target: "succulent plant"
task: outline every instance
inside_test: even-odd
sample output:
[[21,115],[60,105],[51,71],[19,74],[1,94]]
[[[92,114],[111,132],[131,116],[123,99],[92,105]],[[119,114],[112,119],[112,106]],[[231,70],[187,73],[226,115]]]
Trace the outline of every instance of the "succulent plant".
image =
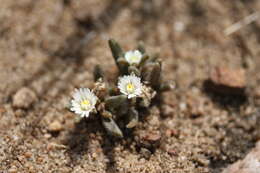
[[151,56],[147,54],[143,43],[139,43],[137,50],[124,52],[119,43],[114,40],[109,40],[109,45],[116,65],[119,71],[117,84],[109,84],[106,80],[103,72],[100,66],[96,66],[93,73],[95,81],[94,87],[91,91],[88,89],[79,89],[74,93],[73,97],[71,110],[83,117],[88,117],[89,113],[96,113],[100,115],[102,124],[109,134],[119,137],[123,137],[122,128],[133,128],[138,124],[139,118],[139,114],[138,110],[141,108],[148,108],[150,105],[153,98],[161,92],[169,90],[174,86],[170,83],[163,82],[161,73],[162,67],[162,63],[157,54]]

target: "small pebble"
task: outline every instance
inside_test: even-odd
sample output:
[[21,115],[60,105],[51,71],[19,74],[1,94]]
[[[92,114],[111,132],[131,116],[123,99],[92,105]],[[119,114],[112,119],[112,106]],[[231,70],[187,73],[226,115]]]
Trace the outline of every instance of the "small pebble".
[[48,143],[46,149],[49,151],[56,149],[67,149],[67,146],[60,144],[56,144],[58,143],[50,142],[52,143]]
[[259,173],[260,167],[260,140],[256,145],[256,147],[249,152],[243,160],[240,160],[232,164],[228,167],[224,169],[222,173]]
[[0,108],[0,113],[2,113],[6,112],[5,108],[1,107]]
[[152,142],[156,142],[160,140],[161,139],[161,135],[162,134],[153,132],[148,134],[144,137],[144,141],[145,140]]
[[42,158],[44,157],[38,157],[37,159],[37,163],[40,164],[42,163],[44,159]]
[[92,156],[95,160],[98,156],[97,153],[93,153]]
[[35,93],[35,92],[30,89],[26,87],[24,87],[22,88],[16,92],[16,93],[13,97],[13,106],[17,108],[22,108],[26,109],[30,107],[33,103],[37,101],[37,97]]
[[32,155],[32,153],[30,152],[25,152],[24,155],[26,158],[30,158]]
[[51,134],[47,133],[43,135],[45,136],[44,137],[47,139],[51,138]]
[[181,111],[185,111],[187,108],[187,104],[183,102],[179,104],[179,107]]
[[232,69],[224,67],[216,67],[216,68],[212,70],[211,75],[211,79],[214,83],[231,87],[238,88],[244,88],[246,84],[245,71],[242,69]]
[[8,173],[17,173],[18,171],[16,167],[14,166],[12,166],[9,170],[8,168]]
[[174,30],[177,32],[182,32],[185,28],[185,24],[183,22],[179,21],[178,21],[174,23]]
[[63,128],[62,124],[58,121],[57,120],[53,121],[53,122],[49,124],[48,129],[49,131],[56,132],[61,131]]
[[225,94],[234,94],[239,95],[244,94],[244,90],[246,86],[246,79],[245,70],[241,68],[239,69],[233,69],[225,67],[217,67],[213,69],[212,68],[210,75],[210,82],[212,82],[213,83],[208,83],[210,89],[212,89],[217,92]]
[[172,135],[172,133],[170,129],[167,129],[165,132],[165,136],[167,137],[171,137]]
[[23,117],[25,115],[25,111],[21,109],[17,109],[15,112],[15,116],[18,117]]
[[178,156],[178,154],[176,150],[174,149],[170,149],[167,151],[169,155],[170,154],[172,156]]
[[178,131],[171,129],[167,129],[165,132],[165,136],[168,137],[172,137],[173,136],[177,137],[178,135]]

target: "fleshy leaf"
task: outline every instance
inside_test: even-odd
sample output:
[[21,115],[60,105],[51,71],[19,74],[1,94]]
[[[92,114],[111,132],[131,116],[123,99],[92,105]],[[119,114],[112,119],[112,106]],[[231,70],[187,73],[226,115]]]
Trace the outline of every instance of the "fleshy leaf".
[[126,127],[128,128],[132,128],[136,126],[138,123],[139,117],[138,113],[136,109],[132,107],[133,108],[130,108],[128,116],[129,122]]
[[109,46],[111,50],[113,56],[115,60],[116,63],[118,58],[123,56],[123,51],[121,47],[115,40],[111,39],[108,41],[109,45]]
[[128,69],[128,74],[132,74],[133,73],[137,76],[139,77],[141,74],[138,68],[134,66],[129,66]]
[[143,54],[146,52],[144,44],[141,40],[138,44],[138,45],[137,49]]
[[122,132],[118,126],[112,118],[102,118],[102,123],[105,129],[106,129],[108,133],[114,136],[121,137],[121,138],[123,137],[123,133]]
[[119,69],[121,75],[126,74],[127,74],[127,70],[129,65],[127,61],[126,62],[125,58],[121,57],[117,59],[117,65]]
[[125,104],[126,102],[127,104],[127,96],[125,95],[119,95],[117,96],[112,96],[108,97],[105,101],[106,106],[109,110],[111,108],[113,109],[118,108],[120,106]]
[[143,67],[141,72],[143,80],[148,82],[152,87],[157,89],[160,84],[161,74],[161,64],[158,62],[151,62],[146,64],[145,63],[144,67]]
[[95,82],[96,81],[98,81],[101,77],[103,79],[104,78],[104,74],[103,71],[99,65],[96,65],[94,68],[94,72],[93,73]]

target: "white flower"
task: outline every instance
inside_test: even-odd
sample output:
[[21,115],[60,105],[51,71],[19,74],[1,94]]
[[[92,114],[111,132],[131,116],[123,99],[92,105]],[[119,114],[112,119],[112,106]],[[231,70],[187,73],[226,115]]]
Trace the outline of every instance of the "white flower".
[[135,64],[139,64],[141,62],[142,56],[141,52],[137,50],[133,51],[130,51],[126,52],[124,56],[126,60],[130,65]]
[[127,75],[120,78],[119,77],[118,87],[120,90],[120,92],[128,96],[128,98],[131,98],[139,96],[142,94],[142,86],[141,79],[133,74],[129,75]]
[[95,106],[98,99],[93,92],[92,92],[87,88],[81,88],[79,89],[75,89],[75,91],[73,94],[73,98],[71,101],[71,105],[72,105],[70,110],[74,112],[82,117],[88,117],[90,112],[93,112],[91,111],[95,110]]

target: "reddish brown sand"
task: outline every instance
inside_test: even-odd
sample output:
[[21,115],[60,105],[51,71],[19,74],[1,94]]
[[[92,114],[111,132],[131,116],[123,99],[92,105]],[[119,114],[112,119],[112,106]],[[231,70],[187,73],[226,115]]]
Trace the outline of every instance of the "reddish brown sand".
[[[92,173],[138,172],[147,173],[218,173],[230,164],[245,156],[260,138],[260,68],[260,24],[259,20],[242,28],[234,34],[227,36],[223,33],[227,27],[260,9],[260,1],[256,0],[219,1],[193,0],[182,1],[178,0],[78,0],[1,0],[0,5],[0,142],[0,173],[22,173],[35,172],[52,173],[59,172]],[[94,65],[99,64],[103,67],[111,82],[116,76],[117,71],[107,43],[107,38],[113,38],[119,41],[126,50],[133,49],[138,41],[143,40],[150,52],[159,52],[163,62],[164,80],[175,80],[176,89],[163,95],[164,103],[155,102],[149,111],[142,113],[142,120],[132,132],[125,132],[125,139],[119,140],[108,136],[96,117],[75,123],[75,115],[66,110],[65,106],[70,98],[71,93],[75,87],[91,87],[93,83],[92,73]],[[231,68],[243,68],[246,72],[247,96],[221,96],[204,90],[204,85],[209,76],[210,69],[216,66],[227,66]],[[147,146],[142,143],[142,136],[149,136],[154,139],[161,137],[157,145]]]

